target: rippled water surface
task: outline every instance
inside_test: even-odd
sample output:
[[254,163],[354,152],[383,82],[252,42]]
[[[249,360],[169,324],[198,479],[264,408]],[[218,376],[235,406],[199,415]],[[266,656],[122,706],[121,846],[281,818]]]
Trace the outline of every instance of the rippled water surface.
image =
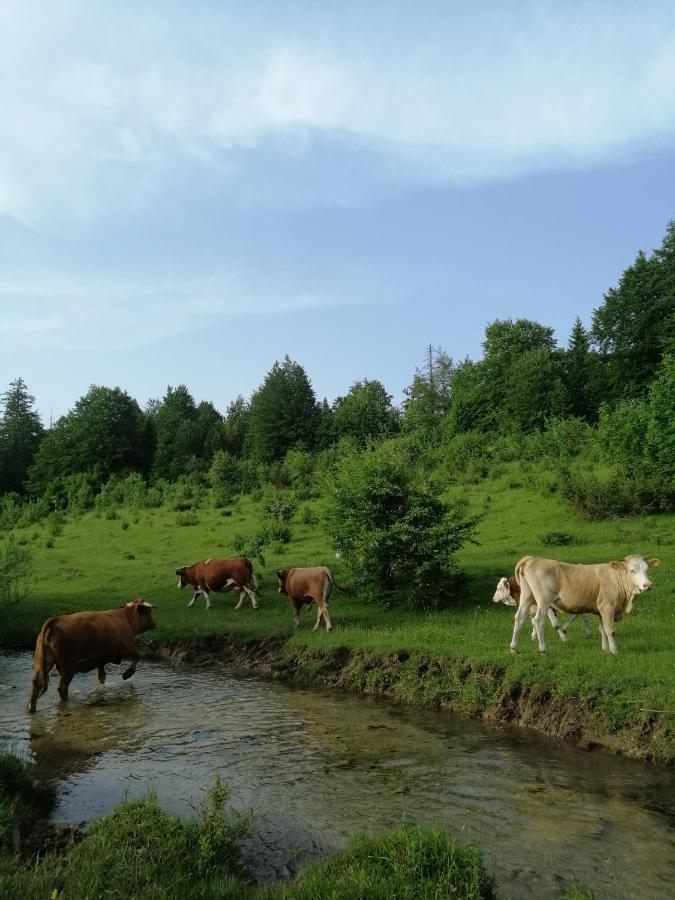
[[303,864],[342,847],[353,834],[409,823],[443,823],[458,837],[478,842],[497,878],[502,897],[559,897],[561,881],[575,880],[593,888],[597,897],[668,898],[675,896],[675,777],[672,772],[602,754],[584,754],[549,740],[525,734],[494,732],[474,723],[428,711],[394,707],[357,696],[297,689],[252,678],[233,677],[213,668],[173,668],[160,663],[142,662],[131,682],[121,682],[121,668],[111,667],[106,687],[97,687],[93,675],[75,677],[69,706],[58,707],[55,678],[33,717],[26,712],[31,676],[30,655],[0,656],[0,744],[30,758],[61,783],[55,820],[77,822],[99,817],[122,799],[139,797],[152,788],[167,812],[189,813],[217,774],[229,785],[235,808],[257,810],[256,842],[247,849],[255,874],[267,881],[287,874]]

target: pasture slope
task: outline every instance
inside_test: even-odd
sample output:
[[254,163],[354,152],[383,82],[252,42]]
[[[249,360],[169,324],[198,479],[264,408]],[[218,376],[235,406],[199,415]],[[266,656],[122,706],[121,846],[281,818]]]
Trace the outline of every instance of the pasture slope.
[[[477,533],[478,545],[467,544],[456,559],[463,574],[448,608],[430,612],[411,612],[367,606],[334,590],[330,603],[334,631],[312,632],[315,615],[305,609],[302,627],[295,635],[287,602],[277,591],[276,568],[328,563],[340,579],[345,576],[321,528],[294,522],[292,542],[266,550],[265,566],[255,565],[261,581],[260,610],[234,609],[236,597],[215,595],[212,610],[205,611],[201,598],[188,610],[189,589],[177,592],[174,568],[209,556],[233,556],[232,539],[237,534],[249,541],[259,530],[259,506],[249,496],[237,500],[230,511],[201,507],[187,520],[173,509],[117,510],[117,519],[91,513],[65,522],[62,532],[51,540],[46,522],[16,532],[19,541],[32,551],[36,581],[29,600],[13,610],[5,635],[5,645],[31,649],[40,625],[48,616],[84,609],[110,608],[141,595],[157,605],[157,630],[141,637],[149,653],[176,658],[210,657],[215,661],[284,678],[380,694],[399,701],[451,709],[499,724],[514,723],[562,738],[581,747],[602,746],[637,757],[671,765],[675,758],[673,641],[675,634],[675,515],[597,522],[580,521],[553,496],[544,496],[506,475],[471,487],[467,502],[473,510],[487,509]],[[517,657],[508,652],[513,618],[511,610],[490,601],[499,576],[511,573],[518,558],[528,552],[576,562],[608,561],[635,552],[659,557],[663,563],[653,576],[655,591],[637,598],[633,613],[617,627],[618,657],[602,654],[597,628],[587,641],[580,621],[574,624],[564,645],[547,625],[548,654],[541,658],[524,628]],[[309,502],[319,512],[321,500]]]

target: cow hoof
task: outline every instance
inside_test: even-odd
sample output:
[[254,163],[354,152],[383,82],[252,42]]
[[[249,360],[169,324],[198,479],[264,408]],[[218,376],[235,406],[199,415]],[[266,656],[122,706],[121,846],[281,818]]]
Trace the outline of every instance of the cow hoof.
[[560,638],[562,641],[566,641],[567,639],[567,633],[562,630],[560,630],[559,633]]
[[547,651],[545,650],[547,649],[539,649],[539,653],[543,655],[545,655]]
[[509,650],[510,653],[516,655],[517,653],[517,649],[510,647]]

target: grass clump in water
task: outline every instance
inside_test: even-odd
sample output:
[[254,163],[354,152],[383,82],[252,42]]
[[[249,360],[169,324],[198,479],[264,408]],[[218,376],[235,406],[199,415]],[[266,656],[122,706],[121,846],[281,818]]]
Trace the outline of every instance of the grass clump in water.
[[352,840],[346,850],[299,873],[294,881],[272,889],[271,900],[379,900],[428,900],[452,897],[461,900],[488,900],[496,897],[494,881],[485,869],[480,852],[476,847],[458,845],[441,829],[403,828],[394,832],[376,837],[359,837]]

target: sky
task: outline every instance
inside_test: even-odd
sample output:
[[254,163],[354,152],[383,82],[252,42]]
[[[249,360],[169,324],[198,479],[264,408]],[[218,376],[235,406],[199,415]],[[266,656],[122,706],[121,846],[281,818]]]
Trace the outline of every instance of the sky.
[[169,0],[90,2],[0,0],[0,392],[19,376],[25,380],[45,423],[67,412],[92,383],[122,387],[143,405],[181,383],[222,411],[239,394],[249,397],[275,362],[287,354],[305,367],[319,399],[343,395],[356,380],[379,378],[398,403],[430,343],[457,359],[480,358],[485,326],[495,319],[531,318],[553,327],[563,346],[578,315],[585,325],[639,251],[657,249],[675,212],[675,5],[669,0],[590,2],[493,2],[250,0],[246,3]]

